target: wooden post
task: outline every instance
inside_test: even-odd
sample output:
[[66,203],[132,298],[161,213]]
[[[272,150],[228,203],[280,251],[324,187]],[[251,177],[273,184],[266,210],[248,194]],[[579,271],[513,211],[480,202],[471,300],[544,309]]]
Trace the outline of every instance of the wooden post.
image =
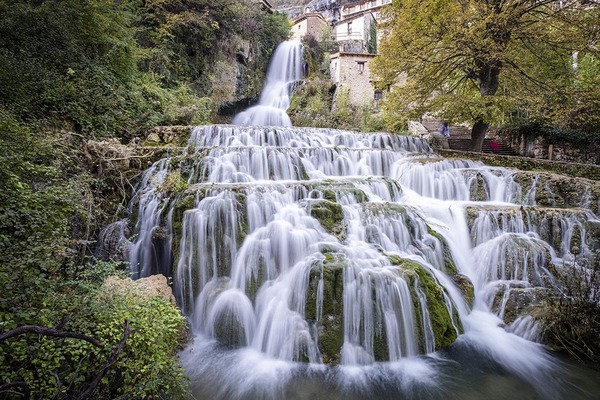
[[551,160],[553,159],[553,144],[549,144],[548,149],[548,159]]

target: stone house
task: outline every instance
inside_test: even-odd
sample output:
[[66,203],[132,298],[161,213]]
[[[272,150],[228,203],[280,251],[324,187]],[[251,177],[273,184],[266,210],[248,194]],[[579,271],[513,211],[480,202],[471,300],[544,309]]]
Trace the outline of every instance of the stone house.
[[357,106],[372,105],[382,98],[382,92],[375,90],[370,70],[370,65],[376,55],[380,38],[378,34],[377,26],[381,19],[381,8],[385,5],[391,3],[391,0],[362,0],[348,3],[340,7],[339,20],[332,21],[333,29],[333,38],[339,46],[339,52],[331,56],[330,72],[331,79],[337,90],[344,88],[348,91],[350,103]]
[[329,24],[320,13],[306,13],[300,15],[292,20],[292,39],[300,40],[309,35],[313,36],[318,41],[323,41],[329,39]]
[[[378,34],[377,27],[382,18],[380,9],[393,0],[362,0],[351,2],[343,0],[313,0],[306,8],[306,12],[292,20],[293,24],[292,29],[293,38],[299,40],[308,35],[312,35],[320,42],[331,38],[337,44],[338,52],[330,55],[330,78],[336,89],[336,95],[343,91],[348,93],[350,103],[356,106],[373,106],[382,96],[381,91],[375,91],[370,70],[370,65],[377,54],[378,44],[381,39]],[[324,35],[332,34],[330,38]]]
[[357,106],[370,105],[381,98],[382,93],[375,90],[371,79],[370,66],[376,55],[367,53],[339,52],[331,55],[330,62],[330,76],[333,83],[336,87],[336,95],[347,90],[350,103]]
[[[363,0],[343,5],[340,10],[340,19],[333,22],[334,39],[340,44],[340,51],[348,52],[352,51],[357,52],[362,52],[377,53],[377,47],[376,43],[379,39],[377,36],[377,24],[382,20],[381,11],[382,6],[391,3],[391,0]],[[360,49],[360,51],[356,51],[352,49]]]
[[340,51],[345,52],[368,53],[376,53],[376,45],[372,45],[373,40],[377,41],[376,28],[376,21],[372,13],[366,12],[358,15],[355,15],[338,22],[333,26],[333,39],[337,42]]

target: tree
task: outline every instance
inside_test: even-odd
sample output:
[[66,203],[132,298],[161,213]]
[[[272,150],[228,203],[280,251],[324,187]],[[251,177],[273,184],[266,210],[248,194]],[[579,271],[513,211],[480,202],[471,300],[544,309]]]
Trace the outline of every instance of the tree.
[[[550,118],[555,118],[581,110],[581,99],[588,97],[594,85],[577,85],[579,70],[573,66],[573,56],[597,58],[597,22],[599,8],[597,2],[561,1],[491,0],[400,0],[392,3],[387,10],[386,36],[381,46],[381,56],[376,61],[375,72],[379,77],[381,86],[394,86],[384,105],[389,109],[400,109],[407,117],[419,115],[425,111],[434,111],[447,120],[472,123],[471,150],[480,151],[488,127],[516,110]],[[570,102],[565,105],[564,98],[570,98]]]

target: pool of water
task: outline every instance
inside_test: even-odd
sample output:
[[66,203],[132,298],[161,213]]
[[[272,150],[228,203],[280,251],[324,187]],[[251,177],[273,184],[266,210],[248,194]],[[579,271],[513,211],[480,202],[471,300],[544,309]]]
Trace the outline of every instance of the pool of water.
[[600,372],[586,367],[571,359],[544,352],[545,363],[529,375],[523,366],[502,365],[488,352],[466,338],[462,338],[453,345],[443,351],[424,356],[404,359],[393,363],[378,363],[366,366],[345,366],[329,367],[322,365],[291,363],[269,358],[258,352],[248,349],[230,350],[214,341],[196,340],[181,353],[181,359],[191,380],[194,398],[200,400],[377,400],[385,399],[448,400],[503,400],[507,399],[532,400],[591,400],[600,398]]

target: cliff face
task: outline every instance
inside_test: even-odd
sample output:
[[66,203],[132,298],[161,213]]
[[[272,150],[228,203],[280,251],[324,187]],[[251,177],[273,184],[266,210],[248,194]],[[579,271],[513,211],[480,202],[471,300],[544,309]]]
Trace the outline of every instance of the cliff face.
[[146,1],[139,11],[141,28],[135,37],[143,50],[139,62],[142,70],[160,76],[162,81],[170,86],[176,86],[182,82],[189,85],[194,93],[210,99],[212,105],[218,108],[242,101],[249,101],[258,97],[271,55],[277,45],[289,36],[289,22],[285,15],[267,10],[262,3],[246,0],[188,0],[180,2],[172,2],[165,6],[164,2]]
[[309,2],[309,0],[274,0],[269,2],[273,7],[276,11],[283,12],[291,18],[293,18],[303,13],[304,9]]

